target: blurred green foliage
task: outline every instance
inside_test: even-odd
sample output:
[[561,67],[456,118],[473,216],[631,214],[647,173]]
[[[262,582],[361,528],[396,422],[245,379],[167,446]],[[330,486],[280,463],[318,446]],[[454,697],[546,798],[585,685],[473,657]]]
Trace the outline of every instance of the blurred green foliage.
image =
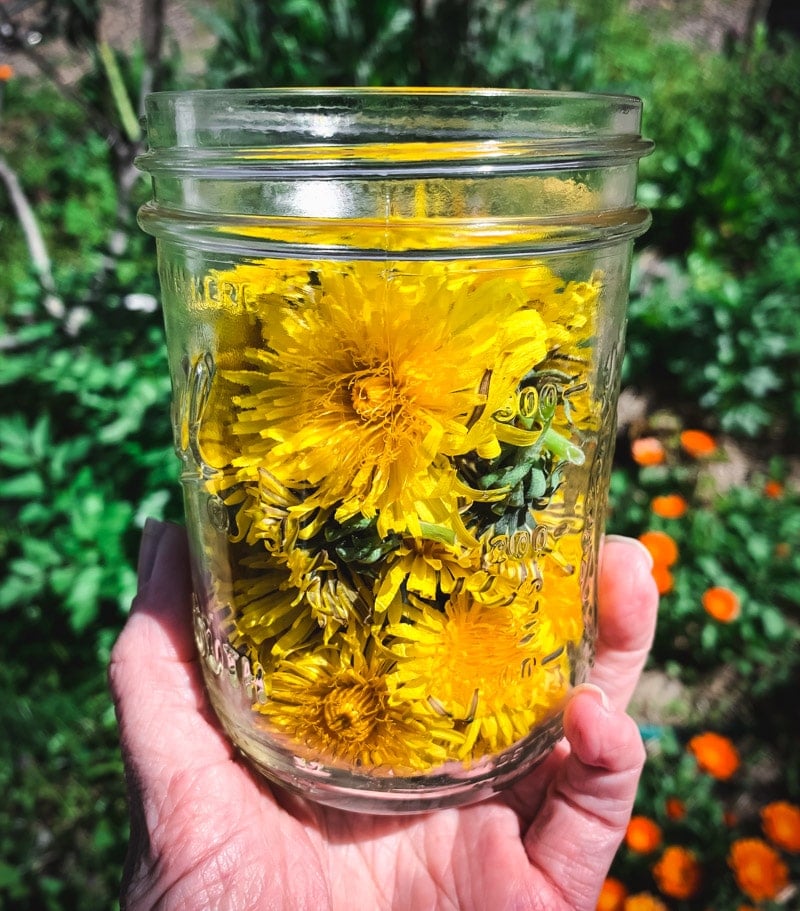
[[503,4],[488,0],[441,0],[435,3],[416,3],[405,0],[302,0],[273,4],[233,0],[199,14],[218,38],[216,47],[209,57],[205,84],[221,88],[293,85],[487,85],[491,86],[590,89],[593,74],[592,23],[567,4],[549,1],[532,4],[526,0],[507,0]]
[[785,441],[787,446],[800,438],[800,334],[797,329],[800,312],[800,230],[789,226],[766,237],[753,253],[751,265],[740,276],[727,261],[713,257],[707,250],[694,249],[682,258],[661,259],[640,257],[633,277],[630,304],[631,328],[624,376],[626,382],[644,389],[657,388],[663,401],[693,403],[695,414],[716,415],[716,426],[724,431],[751,437],[764,435]]
[[641,261],[632,289],[626,382],[643,389],[655,388],[675,401],[694,403],[723,430],[747,436],[767,434],[793,446],[800,436],[797,316],[800,312],[800,232],[794,176],[800,168],[800,145],[796,141],[796,124],[800,115],[800,44],[782,35],[770,41],[764,29],[756,29],[751,46],[736,46],[726,54],[701,52],[649,28],[644,18],[616,14],[603,19],[596,58],[597,85],[641,95],[645,103],[645,133],[657,143],[654,154],[641,162],[639,197],[653,211],[653,226],[641,242],[657,252],[657,257]]
[[[127,820],[114,717],[104,679],[108,653],[135,591],[134,561],[139,531],[147,515],[180,517],[168,417],[169,380],[166,373],[160,314],[130,309],[131,294],[155,294],[156,284],[150,240],[129,225],[127,243],[112,253],[108,244],[118,226],[118,195],[108,144],[73,105],[64,101],[47,85],[13,80],[7,87],[0,133],[5,153],[27,191],[52,256],[54,279],[65,313],[46,311],[15,214],[3,196],[0,223],[10,265],[0,280],[0,400],[0,567],[0,689],[0,789],[5,797],[0,808],[0,908],[35,909],[109,908],[117,889],[126,840]],[[148,189],[142,180],[133,203],[144,200]]]
[[[134,226],[134,211],[149,193],[145,180],[131,178],[130,164],[137,147],[128,115],[155,64],[141,45],[103,57],[97,43],[97,1],[51,0],[43,41],[61,35],[85,54],[85,73],[71,98],[63,98],[47,79],[13,79],[1,88],[0,152],[19,177],[53,260],[53,279],[64,310],[46,306],[14,207],[0,191],[0,229],[6,260],[0,275],[0,610],[5,634],[0,639],[0,791],[0,909],[97,909],[112,906],[127,838],[123,786],[105,674],[108,653],[132,597],[137,536],[146,516],[179,518],[178,465],[171,451],[167,378],[160,315],[149,306],[157,292],[152,242]],[[157,64],[162,87],[356,84],[483,85],[633,92],[645,98],[645,133],[657,142],[656,152],[642,163],[641,200],[654,210],[654,227],[642,240],[634,271],[625,380],[683,419],[752,439],[757,464],[797,441],[800,422],[800,230],[794,187],[800,164],[800,51],[796,43],[758,31],[751,46],[699,53],[617,0],[525,0],[419,3],[397,0],[284,0],[272,4],[225,0],[198,14],[216,38],[201,76],[186,75],[174,47]],[[764,501],[758,481],[717,495],[688,464],[642,470],[626,461],[623,444],[612,487],[612,530],[636,534],[648,527],[670,528],[682,551],[674,591],[666,597],[652,665],[694,684],[727,662],[751,700],[739,722],[720,709],[712,718],[742,734],[786,769],[800,767],[780,698],[790,698],[798,664],[798,497]],[[691,775],[681,748],[687,731],[661,732],[661,751],[642,784],[641,806],[655,813],[666,787],[692,798],[698,814],[696,844],[716,837],[720,803],[708,784]],[[726,584],[742,596],[742,617],[724,627],[704,615],[698,598],[709,584]],[[691,500],[693,509],[678,526],[651,517],[650,498],[675,489]],[[800,800],[800,782],[786,775],[786,795]]]
[[[55,629],[38,638],[33,633],[27,662],[20,655],[3,655],[0,664],[0,691],[14,696],[0,702],[0,727],[4,736],[0,751],[0,788],[5,797],[0,810],[0,909],[40,909],[113,908],[127,839],[127,810],[122,786],[122,765],[117,748],[116,724],[102,678],[95,663],[80,665],[80,648],[66,636],[57,639]],[[19,646],[20,634],[11,637]]]

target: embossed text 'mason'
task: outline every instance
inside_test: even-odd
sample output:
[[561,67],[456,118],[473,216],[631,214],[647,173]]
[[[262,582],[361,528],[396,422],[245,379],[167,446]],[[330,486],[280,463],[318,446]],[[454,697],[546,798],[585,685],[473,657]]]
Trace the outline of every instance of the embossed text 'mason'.
[[254,674],[250,659],[235,650],[229,643],[220,641],[214,634],[208,621],[201,611],[195,598],[193,610],[193,624],[195,639],[200,657],[214,676],[224,676],[233,686],[242,688],[251,702],[266,704],[267,700],[262,671],[259,667]]

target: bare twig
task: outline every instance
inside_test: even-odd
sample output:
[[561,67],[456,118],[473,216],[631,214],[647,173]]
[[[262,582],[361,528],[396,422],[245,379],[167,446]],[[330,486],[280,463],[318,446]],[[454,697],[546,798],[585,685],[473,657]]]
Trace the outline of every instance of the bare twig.
[[756,32],[759,26],[765,24],[771,5],[771,0],[751,0],[746,22],[744,38],[745,42],[747,48],[752,48]]
[[141,139],[141,131],[136,114],[131,104],[125,84],[113,51],[108,43],[104,40],[98,40],[97,45],[97,52],[111,90],[111,94],[123,129],[129,142],[136,143]]
[[424,0],[414,0],[413,6],[414,20],[414,36],[416,49],[417,63],[419,70],[418,80],[420,85],[428,85],[429,79],[429,73],[427,49],[426,44],[426,32],[427,28],[425,6]]
[[165,11],[165,0],[144,0],[142,7],[141,20],[141,36],[144,59],[144,64],[141,81],[139,104],[139,113],[144,114],[144,100],[150,92],[158,90],[161,80]]
[[0,177],[5,185],[19,222],[23,230],[30,257],[40,283],[45,293],[43,304],[48,313],[53,317],[60,319],[64,317],[65,311],[64,303],[57,293],[51,269],[51,262],[44,239],[34,212],[24,192],[17,176],[4,157],[0,156]]

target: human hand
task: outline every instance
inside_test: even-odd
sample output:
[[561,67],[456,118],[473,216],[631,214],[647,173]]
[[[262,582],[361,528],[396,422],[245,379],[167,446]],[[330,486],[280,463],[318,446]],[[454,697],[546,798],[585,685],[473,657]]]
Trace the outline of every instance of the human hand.
[[320,806],[290,794],[250,773],[222,732],[205,697],[192,632],[188,556],[184,531],[175,526],[151,522],[145,528],[139,562],[140,588],[130,616],[113,650],[109,674],[119,722],[131,807],[131,838],[122,887],[122,907],[133,911],[178,909],[356,911],[457,909],[461,911],[594,911],[601,886],[628,823],[645,754],[636,725],[624,712],[650,648],[658,599],[646,554],[636,541],[608,537],[603,547],[599,583],[599,636],[591,683],[576,688],[564,712],[565,738],[542,764],[514,786],[478,804],[421,815],[367,816]]

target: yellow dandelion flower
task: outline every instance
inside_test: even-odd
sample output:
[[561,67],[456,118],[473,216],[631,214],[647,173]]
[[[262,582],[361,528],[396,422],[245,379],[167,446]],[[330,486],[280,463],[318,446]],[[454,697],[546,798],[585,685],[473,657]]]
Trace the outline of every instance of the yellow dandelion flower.
[[557,535],[553,534],[554,529],[549,529],[547,546],[538,561],[542,576],[541,601],[552,624],[556,635],[567,642],[577,643],[584,634],[584,597],[583,587],[585,583],[583,578],[584,544],[582,540],[583,522],[577,519],[566,533],[563,526],[555,529]]
[[[286,567],[262,557],[258,562],[250,560],[250,567],[255,573],[241,576],[233,582],[233,614],[236,631],[234,635],[234,646],[242,645],[259,654],[261,662],[266,667],[269,663],[269,657],[277,642],[283,643],[281,651],[288,651],[290,642],[285,638],[289,635],[295,647],[303,644],[311,633],[320,627],[299,597],[297,589],[290,584],[290,578]],[[245,568],[246,557],[240,563],[241,570]]]
[[326,627],[330,624],[347,627],[352,621],[362,622],[372,614],[372,598],[367,587],[352,570],[338,565],[324,549],[311,554],[298,547],[287,554],[287,565],[290,570],[290,582],[297,588],[298,598],[302,598],[314,618],[321,627]]
[[[313,277],[317,268],[311,261],[286,259],[272,263],[258,260],[238,262],[233,269],[211,269],[204,279],[202,291],[192,302],[192,308],[213,311],[216,320],[230,320],[231,328],[235,330],[238,323],[245,322],[242,315],[261,317],[277,304],[288,299],[297,305],[307,304],[313,295]],[[220,341],[233,352],[237,338],[229,338],[224,330],[228,327],[226,321],[220,334]]]
[[479,281],[471,272],[452,273],[446,263],[422,263],[414,274],[391,270],[381,263],[361,263],[338,273],[326,272],[310,307],[285,302],[268,322],[266,346],[247,352],[253,369],[235,372],[228,377],[246,388],[237,398],[233,429],[241,438],[241,456],[234,461],[242,477],[251,477],[263,466],[287,486],[307,492],[301,509],[334,508],[337,522],[356,516],[377,517],[380,535],[395,531],[421,536],[420,522],[442,525],[463,534],[460,498],[485,498],[490,495],[470,490],[458,479],[452,458],[473,449],[486,454],[498,451],[500,440],[529,441],[532,437],[494,421],[487,403],[503,400],[546,352],[546,327],[537,313],[526,308],[513,283],[499,279]]
[[528,734],[534,725],[553,714],[560,707],[567,692],[568,676],[566,648],[555,640],[546,622],[537,622],[537,603],[519,597],[512,606],[489,606],[481,603],[467,591],[453,595],[442,610],[411,598],[414,609],[407,620],[387,627],[387,649],[398,658],[396,676],[408,698],[424,700],[443,717],[451,718],[464,739],[457,751],[458,758],[464,760],[500,751]]
[[581,588],[581,566],[583,558],[582,521],[575,519],[553,524],[545,511],[536,511],[533,527],[521,526],[512,534],[498,534],[492,529],[481,537],[483,576],[477,575],[470,580],[469,587],[476,600],[489,604],[509,603],[518,598],[538,600],[553,629],[554,634],[560,641],[576,644],[584,634],[583,600]]
[[520,278],[524,291],[529,297],[532,305],[540,313],[548,328],[548,351],[563,362],[571,360],[582,363],[587,360],[588,344],[595,331],[595,318],[598,308],[598,299],[603,286],[601,273],[595,273],[586,281],[561,281],[542,266],[535,266],[524,271]]
[[317,535],[329,516],[321,511],[302,513],[303,499],[264,468],[258,468],[257,483],[245,485],[237,500],[239,504],[237,516],[238,531],[236,540],[244,540],[249,544],[261,543],[271,554],[283,554],[294,548],[299,541],[307,541]]
[[[191,302],[191,309],[204,311],[203,318],[208,324],[215,351],[213,358],[208,354],[195,364],[186,365],[187,376],[186,395],[189,400],[177,409],[190,417],[184,433],[197,432],[197,457],[207,475],[210,468],[220,472],[229,467],[239,448],[231,419],[230,404],[242,389],[235,379],[236,372],[246,367],[245,352],[263,343],[262,319],[271,309],[286,301],[297,303],[309,301],[311,285],[309,262],[286,260],[277,269],[258,262],[240,263],[230,270],[210,270]],[[224,470],[207,479],[208,491],[222,493],[227,503],[230,490],[236,483],[235,474]]]
[[[229,612],[230,642],[264,678],[264,692],[252,710],[292,752],[333,765],[390,775],[426,772],[453,760],[464,764],[511,747],[560,710],[569,688],[574,650],[583,637],[588,568],[582,563],[584,502],[570,481],[583,475],[597,425],[591,346],[602,280],[558,276],[543,264],[485,259],[466,262],[369,261],[344,263],[261,260],[209,273],[196,300],[214,337],[214,349],[186,366],[179,448],[227,514],[214,527],[228,538],[215,594]],[[216,555],[218,535],[207,545]]]
[[[375,601],[376,611],[383,613],[395,599],[401,586],[425,599],[433,601],[440,592],[446,595],[452,594],[458,584],[473,580],[480,569],[480,548],[466,548],[457,542],[450,544],[437,540],[406,537],[394,551],[383,576],[380,580]],[[399,616],[392,616],[389,622],[398,622]]]
[[372,597],[368,587],[352,572],[338,566],[325,551],[309,553],[299,547],[277,558],[264,554],[240,559],[240,569],[247,571],[233,582],[233,610],[236,629],[236,646],[243,645],[250,651],[257,653],[260,664],[266,668],[272,667],[277,660],[317,639],[327,642],[339,628],[362,623],[372,612]]
[[562,641],[575,644],[581,640],[585,629],[580,575],[577,570],[570,575],[561,576],[554,574],[546,577],[540,593],[541,604],[556,637]]
[[532,532],[524,527],[511,534],[497,533],[493,528],[481,537],[483,573],[471,582],[470,588],[476,599],[484,603],[512,603],[515,599],[533,597],[541,590],[543,581]]
[[557,287],[542,283],[536,268],[527,271],[522,277],[523,290],[531,295],[532,304],[545,322],[548,332],[548,350],[547,365],[560,373],[558,380],[563,386],[562,392],[566,418],[571,425],[577,425],[584,430],[595,429],[598,409],[592,403],[594,385],[591,379],[590,342],[596,331],[596,316],[603,287],[602,275],[596,272],[586,281],[561,282]]
[[365,769],[377,774],[395,774],[427,771],[442,764],[447,756],[445,748],[434,740],[433,733],[438,729],[444,733],[451,723],[418,706],[397,699],[388,670],[392,664],[373,647],[373,643],[340,637],[335,644],[297,655],[280,663],[272,676],[270,700],[256,707],[273,729],[286,737],[288,746],[295,752],[335,766]]

